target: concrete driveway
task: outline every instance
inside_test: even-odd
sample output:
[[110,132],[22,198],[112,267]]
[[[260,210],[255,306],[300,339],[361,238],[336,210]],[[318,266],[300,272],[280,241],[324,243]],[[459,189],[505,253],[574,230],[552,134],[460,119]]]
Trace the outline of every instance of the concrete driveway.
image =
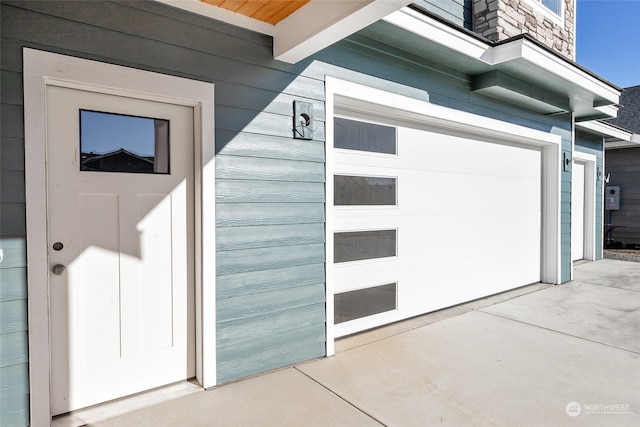
[[335,345],[339,353],[334,357],[317,360],[158,404],[90,425],[107,426],[378,426],[640,426],[640,263],[611,260],[602,260],[577,266],[573,282],[558,286],[534,285],[434,313],[342,340]]

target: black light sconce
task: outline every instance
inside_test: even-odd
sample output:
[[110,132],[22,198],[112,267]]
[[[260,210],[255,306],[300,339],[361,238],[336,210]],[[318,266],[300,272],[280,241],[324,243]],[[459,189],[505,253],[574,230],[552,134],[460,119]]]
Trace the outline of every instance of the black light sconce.
[[313,138],[313,133],[316,127],[313,112],[313,106],[310,102],[294,101],[293,106],[294,113],[293,116],[293,139],[312,140]]
[[563,151],[563,171],[567,172],[571,171],[572,157],[571,152],[569,152],[565,151],[564,153]]

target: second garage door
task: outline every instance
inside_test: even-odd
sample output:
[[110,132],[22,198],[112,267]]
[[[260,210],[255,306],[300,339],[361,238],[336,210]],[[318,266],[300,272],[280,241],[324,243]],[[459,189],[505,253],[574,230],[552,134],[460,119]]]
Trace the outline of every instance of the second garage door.
[[471,135],[355,115],[336,116],[334,120],[333,186],[334,262],[334,319],[336,336],[341,336],[539,281],[541,276],[541,186],[542,154],[540,149]]

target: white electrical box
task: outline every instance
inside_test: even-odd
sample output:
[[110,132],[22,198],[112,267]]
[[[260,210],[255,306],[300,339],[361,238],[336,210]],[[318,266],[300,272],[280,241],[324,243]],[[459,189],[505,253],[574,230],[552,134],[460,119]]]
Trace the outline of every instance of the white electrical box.
[[605,190],[605,210],[620,210],[620,186],[607,186]]

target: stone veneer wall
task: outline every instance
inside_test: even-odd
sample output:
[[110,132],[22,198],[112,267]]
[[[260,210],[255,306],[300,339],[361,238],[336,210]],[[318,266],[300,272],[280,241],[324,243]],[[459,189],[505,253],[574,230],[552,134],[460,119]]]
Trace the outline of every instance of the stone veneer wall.
[[559,25],[531,4],[540,0],[473,0],[473,31],[493,41],[501,41],[521,34],[526,33],[570,60],[574,60],[574,23],[575,17],[574,0],[564,0],[564,13],[562,18],[563,24]]

